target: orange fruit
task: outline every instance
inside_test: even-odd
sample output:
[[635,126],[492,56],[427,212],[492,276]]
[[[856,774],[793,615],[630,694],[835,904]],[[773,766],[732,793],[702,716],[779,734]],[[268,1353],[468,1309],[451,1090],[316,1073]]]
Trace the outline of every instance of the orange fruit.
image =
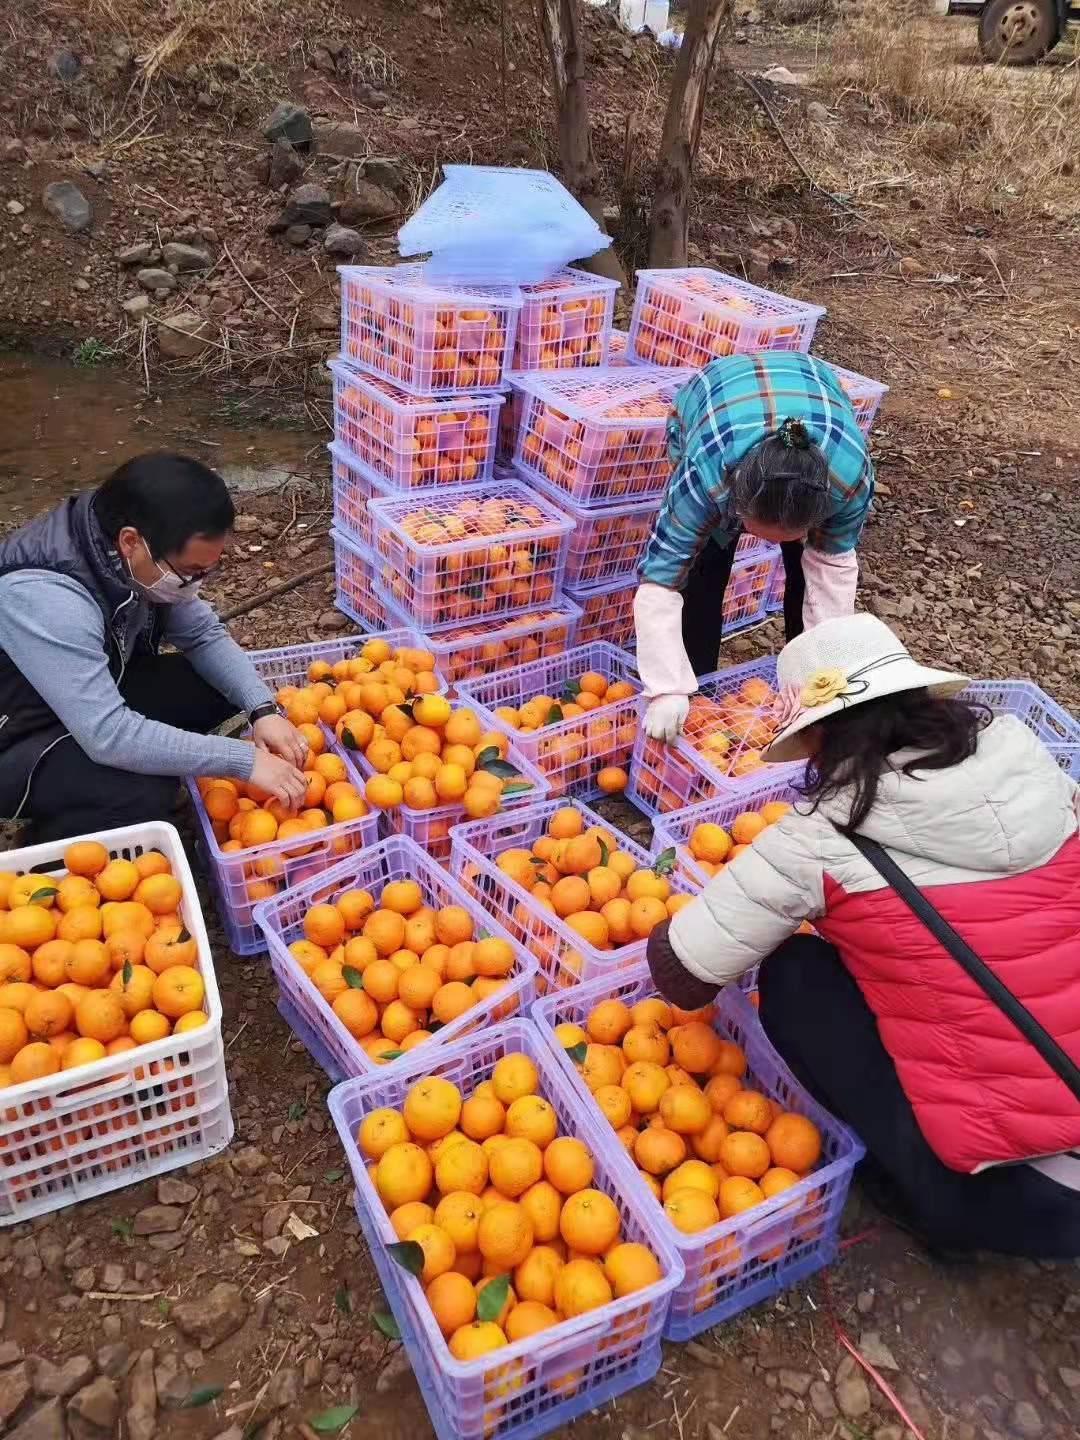
[[170,874],[155,874],[140,880],[133,897],[136,902],[142,904],[154,915],[166,915],[178,910],[182,900],[182,888],[179,881]]
[[80,905],[62,914],[56,929],[57,939],[74,942],[84,939],[100,939],[103,932],[103,921],[101,913],[97,906]]
[[5,913],[3,917],[3,935],[6,944],[20,948],[29,954],[55,937],[58,921],[52,911],[38,904],[23,904]]
[[132,898],[141,881],[138,870],[133,862],[122,859],[115,859],[109,861],[96,876],[96,886],[104,899],[112,901],[126,901]]
[[535,1064],[525,1054],[511,1054],[503,1057],[496,1063],[491,1076],[492,1088],[497,1099],[503,1104],[509,1106],[517,1099],[537,1093],[539,1079]]
[[613,1129],[618,1130],[629,1122],[633,1107],[629,1094],[622,1086],[611,1085],[601,1087],[592,1094],[595,1102]]
[[[484,1208],[478,1194],[470,1190],[446,1190],[443,1195],[434,1213],[434,1221],[452,1238],[458,1255],[477,1252],[480,1221]],[[455,1151],[464,1147],[454,1146],[440,1156],[436,1164],[436,1178],[439,1172],[439,1166],[448,1161]]]
[[792,1113],[781,1113],[769,1126],[765,1133],[765,1140],[771,1153],[774,1165],[801,1173],[812,1169],[820,1158],[822,1149],[820,1132],[815,1124],[804,1116]]
[[720,1075],[730,1075],[740,1080],[746,1073],[748,1066],[747,1058],[741,1046],[732,1041],[720,1039],[719,1043],[720,1047],[717,1057],[712,1066],[710,1072],[713,1076]]
[[[51,1045],[45,1042],[37,1041],[23,1046],[12,1058],[9,1068],[9,1082],[15,1085],[42,1078],[58,1072],[61,1067],[61,1057]],[[68,1046],[68,1054],[72,1047]],[[64,1068],[68,1068],[65,1062]]]
[[546,1244],[557,1240],[559,1235],[559,1222],[563,1200],[558,1190],[548,1180],[542,1180],[529,1187],[520,1198],[519,1202],[533,1225],[535,1241]]
[[161,975],[165,970],[178,966],[193,966],[197,958],[197,944],[183,927],[167,926],[153,933],[146,941],[142,957],[143,963],[156,974]]
[[105,940],[105,944],[113,970],[118,971],[128,964],[134,966],[142,963],[147,939],[141,932],[131,930],[125,931],[116,931]]
[[356,1139],[361,1152],[367,1159],[378,1161],[392,1145],[408,1143],[409,1133],[404,1118],[399,1111],[383,1106],[365,1116],[359,1127]]
[[71,942],[65,940],[57,939],[39,947],[34,953],[32,959],[33,976],[36,982],[53,990],[67,980],[66,964],[72,948]]
[[347,988],[334,998],[332,1005],[334,1013],[354,1038],[361,1039],[374,1031],[379,1019],[377,1007],[371,997],[359,989]]
[[564,807],[553,814],[548,823],[548,835],[559,840],[569,839],[581,835],[584,829],[584,821],[580,812],[571,807]]
[[310,908],[304,916],[303,929],[307,939],[329,951],[344,941],[346,930],[346,924],[344,916],[338,907],[332,904],[318,904]]
[[457,1142],[440,1153],[435,1164],[435,1184],[441,1194],[466,1193],[479,1196],[487,1186],[489,1167],[488,1158],[479,1144],[466,1138],[459,1138]]
[[631,901],[629,921],[631,930],[634,936],[640,939],[647,938],[655,927],[669,918],[666,904],[660,899],[650,896],[643,896]]
[[570,1261],[562,1268],[556,1280],[555,1297],[557,1311],[564,1319],[570,1319],[610,1303],[614,1297],[612,1287],[601,1265],[594,1259],[577,1258]]
[[477,1298],[474,1286],[468,1279],[452,1270],[448,1270],[435,1278],[427,1287],[425,1293],[435,1319],[444,1337],[449,1338],[457,1331],[471,1324],[475,1318]]
[[770,1168],[773,1162],[768,1145],[760,1135],[750,1131],[734,1130],[720,1144],[719,1162],[731,1175],[757,1180]]
[[492,1185],[503,1195],[509,1199],[516,1199],[539,1180],[544,1173],[543,1155],[539,1147],[531,1141],[523,1138],[514,1138],[499,1146],[490,1157],[490,1176]]
[[623,1038],[622,1044],[623,1052],[631,1063],[650,1063],[665,1067],[670,1059],[670,1043],[666,1035],[660,1027],[651,1022],[645,1024],[633,1025]]
[[468,1011],[478,1001],[472,990],[465,982],[457,981],[443,984],[436,993],[432,1003],[432,1013],[441,1024],[448,1024]]
[[513,1287],[520,1305],[531,1302],[550,1307],[554,1302],[556,1279],[565,1263],[558,1251],[545,1243],[535,1246],[523,1262],[514,1270]]
[[20,946],[13,944],[0,944],[0,983],[29,982],[34,974],[31,955]]
[[173,1034],[187,1033],[201,1028],[209,1022],[209,1016],[205,1010],[194,1010],[186,1013],[178,1018],[173,1025]]
[[460,1125],[464,1134],[478,1143],[503,1132],[506,1115],[505,1106],[492,1094],[486,1095],[473,1094],[463,1105],[460,1118]]
[[381,907],[405,917],[410,916],[420,909],[424,902],[421,888],[415,881],[406,880],[391,882],[384,886],[379,902]]
[[589,1044],[583,1061],[580,1068],[582,1076],[587,1086],[593,1093],[604,1085],[618,1084],[622,1078],[625,1060],[619,1048]]
[[57,892],[56,906],[63,914],[80,906],[100,906],[102,897],[90,880],[84,877],[69,875],[60,880]]
[[627,788],[629,776],[624,768],[613,766],[601,768],[596,777],[596,784],[603,794],[621,794]]
[[763,1201],[765,1197],[760,1187],[751,1179],[741,1176],[731,1176],[720,1181],[718,1197],[718,1207],[722,1218],[726,1219],[752,1208]]
[[669,1033],[675,1062],[692,1075],[708,1075],[720,1052],[720,1039],[710,1025],[700,1021],[693,1021],[678,1026]]
[[395,1208],[390,1214],[390,1222],[399,1240],[403,1240],[422,1224],[433,1223],[435,1212],[429,1204],[421,1201],[413,1201]]
[[473,955],[473,961],[477,975],[489,978],[502,978],[508,976],[513,969],[515,960],[513,947],[506,940],[496,937],[487,937],[477,941]]
[[448,1234],[434,1223],[420,1226],[407,1237],[409,1241],[419,1245],[424,1255],[424,1261],[420,1279],[426,1285],[449,1271],[453,1265],[456,1257],[455,1247]]
[[112,962],[108,951],[103,943],[97,939],[86,938],[74,942],[65,961],[65,973],[68,980],[77,984],[93,987],[103,984],[112,975]]
[[512,1139],[519,1138],[529,1140],[542,1150],[554,1140],[558,1131],[558,1122],[556,1114],[551,1104],[540,1096],[532,1095],[521,1097],[510,1104],[506,1115],[505,1134]]
[[697,1188],[684,1188],[673,1193],[664,1202],[664,1212],[673,1225],[683,1234],[697,1234],[719,1223],[721,1217],[717,1203],[712,1196]]
[[108,850],[98,841],[76,841],[67,846],[63,855],[63,863],[67,870],[74,875],[92,878],[104,871],[109,862]]
[[723,1110],[729,1099],[741,1089],[740,1082],[735,1076],[723,1073],[712,1076],[705,1087],[705,1093],[717,1114],[722,1116]]
[[662,1196],[665,1201],[673,1194],[683,1189],[700,1189],[712,1198],[717,1196],[719,1185],[719,1178],[715,1173],[711,1165],[697,1159],[684,1161],[664,1179],[662,1186]]
[[28,1044],[29,1032],[23,1015],[14,1009],[5,1008],[0,1010],[0,1064],[10,1064],[18,1053]]
[[785,1167],[772,1167],[761,1177],[760,1188],[765,1198],[772,1198],[797,1185],[801,1177],[795,1172]]
[[169,860],[164,854],[156,850],[150,850],[137,857],[134,862],[139,875],[144,879],[154,875],[162,874],[167,875],[171,874],[171,866]]
[[135,902],[110,902],[101,907],[104,939],[108,939],[112,935],[121,931],[134,930],[148,938],[154,934],[157,927],[154,916],[143,906]]
[[522,1206],[504,1198],[483,1211],[478,1230],[478,1247],[485,1260],[505,1271],[511,1270],[524,1261],[532,1247],[534,1236],[532,1224]]
[[407,1203],[426,1199],[432,1187],[434,1171],[431,1159],[421,1147],[411,1142],[392,1144],[379,1159],[374,1178],[376,1190],[389,1210],[393,1210]]
[[659,1107],[659,1114],[668,1128],[683,1136],[694,1136],[702,1133],[714,1118],[714,1113],[708,1099],[695,1085],[672,1085],[662,1096]]
[[749,845],[767,828],[768,822],[758,812],[741,812],[731,823],[730,830],[731,836],[736,845]]
[[129,1020],[136,1014],[149,1008],[152,1003],[152,996],[155,974],[147,967],[140,965],[116,972],[113,976],[109,988],[118,995],[125,1014]]
[[0,985],[0,1009],[12,1009],[23,1015],[29,1001],[40,992],[36,986],[27,982],[8,982]]
[[368,891],[360,889],[352,889],[344,892],[334,902],[342,917],[348,931],[357,931],[361,929],[365,920],[376,908],[374,898]]
[[631,1008],[631,1021],[633,1026],[654,1025],[665,1031],[670,1028],[672,1021],[671,1007],[659,997],[651,997],[636,1002]]
[[594,1175],[594,1161],[585,1144],[576,1138],[563,1136],[553,1140],[543,1153],[543,1172],[549,1182],[562,1194],[568,1196],[584,1190],[591,1186]]
[[658,1110],[661,1100],[671,1085],[671,1080],[662,1066],[653,1062],[636,1062],[628,1066],[622,1077],[622,1086],[629,1095],[634,1111],[642,1115],[652,1115]]
[[80,1036],[106,1044],[126,1032],[128,1027],[128,1019],[119,996],[111,990],[93,990],[81,999],[75,1009],[75,1024]]
[[639,1134],[634,1146],[634,1158],[640,1169],[654,1176],[664,1176],[686,1159],[686,1143],[682,1136],[664,1127],[652,1126]]
[[732,847],[732,840],[727,831],[718,824],[703,823],[696,826],[690,837],[688,849],[695,859],[712,864],[720,864],[725,861]]
[[475,1321],[454,1332],[448,1342],[451,1355],[458,1361],[465,1362],[475,1360],[498,1349],[506,1347],[508,1341],[502,1329],[496,1323]]
[[767,1098],[759,1092],[751,1090],[738,1090],[726,1103],[722,1112],[724,1120],[736,1131],[750,1131],[763,1136],[769,1129],[773,1120],[772,1111]]
[[458,1087],[441,1077],[429,1077],[413,1084],[407,1093],[403,1108],[405,1123],[414,1139],[430,1142],[444,1137],[456,1127],[461,1113],[462,1101]]
[[199,972],[189,965],[173,965],[156,976],[152,993],[154,1006],[164,1015],[174,1020],[187,1013],[201,1009],[205,993],[204,982]]
[[610,1196],[597,1189],[585,1189],[570,1196],[564,1203],[560,1217],[560,1235],[572,1250],[584,1255],[600,1255],[616,1242],[621,1230],[621,1219],[618,1208]]
[[604,1257],[604,1271],[611,1285],[615,1298],[624,1298],[659,1281],[663,1273],[657,1257],[643,1244],[632,1242],[623,1242],[613,1247]]
[[132,1017],[129,1023],[129,1033],[137,1045],[147,1044],[165,1038],[170,1032],[170,1024],[167,1017],[152,1009],[148,1009],[139,1012]]
[[586,1021],[586,1029],[590,1037],[599,1044],[612,1045],[620,1043],[633,1024],[629,1008],[622,1001],[615,999],[609,999],[602,1002],[593,1009]]
[[729,1127],[720,1115],[713,1113],[712,1117],[705,1129],[691,1136],[691,1146],[696,1156],[709,1164],[714,1164],[719,1160],[722,1143],[729,1132]]

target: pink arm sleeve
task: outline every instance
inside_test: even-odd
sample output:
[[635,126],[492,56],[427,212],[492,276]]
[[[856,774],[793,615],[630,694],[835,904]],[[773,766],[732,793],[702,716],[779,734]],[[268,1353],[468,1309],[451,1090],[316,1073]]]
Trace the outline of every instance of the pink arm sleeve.
[[857,551],[851,550],[836,554],[827,554],[808,545],[803,549],[802,566],[805,583],[805,593],[803,605],[803,621],[805,628],[809,629],[825,620],[845,616],[854,613],[858,573]]

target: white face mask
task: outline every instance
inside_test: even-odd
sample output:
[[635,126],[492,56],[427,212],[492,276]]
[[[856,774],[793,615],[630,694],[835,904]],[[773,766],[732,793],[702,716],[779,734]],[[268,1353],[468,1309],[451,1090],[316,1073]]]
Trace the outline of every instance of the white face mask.
[[136,580],[129,561],[128,568],[130,577],[134,586],[141,594],[154,603],[171,605],[188,601],[196,598],[204,582],[202,577],[185,580],[174,572],[162,567],[160,563],[154,560],[145,541],[142,541],[148,557],[156,566],[160,577],[148,586]]

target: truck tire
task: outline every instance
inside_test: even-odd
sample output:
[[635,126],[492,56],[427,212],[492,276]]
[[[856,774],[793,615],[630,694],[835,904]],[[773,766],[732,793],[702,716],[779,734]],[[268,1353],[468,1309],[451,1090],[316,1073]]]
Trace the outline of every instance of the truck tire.
[[1043,58],[1057,43],[1060,37],[1060,26],[1055,0],[989,0],[981,12],[979,26],[979,45],[984,58],[992,62],[1002,61],[1014,65],[1031,64]]

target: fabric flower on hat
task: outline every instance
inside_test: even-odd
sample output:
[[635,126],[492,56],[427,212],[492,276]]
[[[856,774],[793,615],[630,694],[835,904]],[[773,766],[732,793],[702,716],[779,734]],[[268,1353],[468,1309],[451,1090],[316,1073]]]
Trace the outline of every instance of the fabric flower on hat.
[[820,670],[811,675],[800,691],[801,704],[806,708],[815,708],[829,703],[841,696],[848,690],[849,682],[847,674],[840,668]]

